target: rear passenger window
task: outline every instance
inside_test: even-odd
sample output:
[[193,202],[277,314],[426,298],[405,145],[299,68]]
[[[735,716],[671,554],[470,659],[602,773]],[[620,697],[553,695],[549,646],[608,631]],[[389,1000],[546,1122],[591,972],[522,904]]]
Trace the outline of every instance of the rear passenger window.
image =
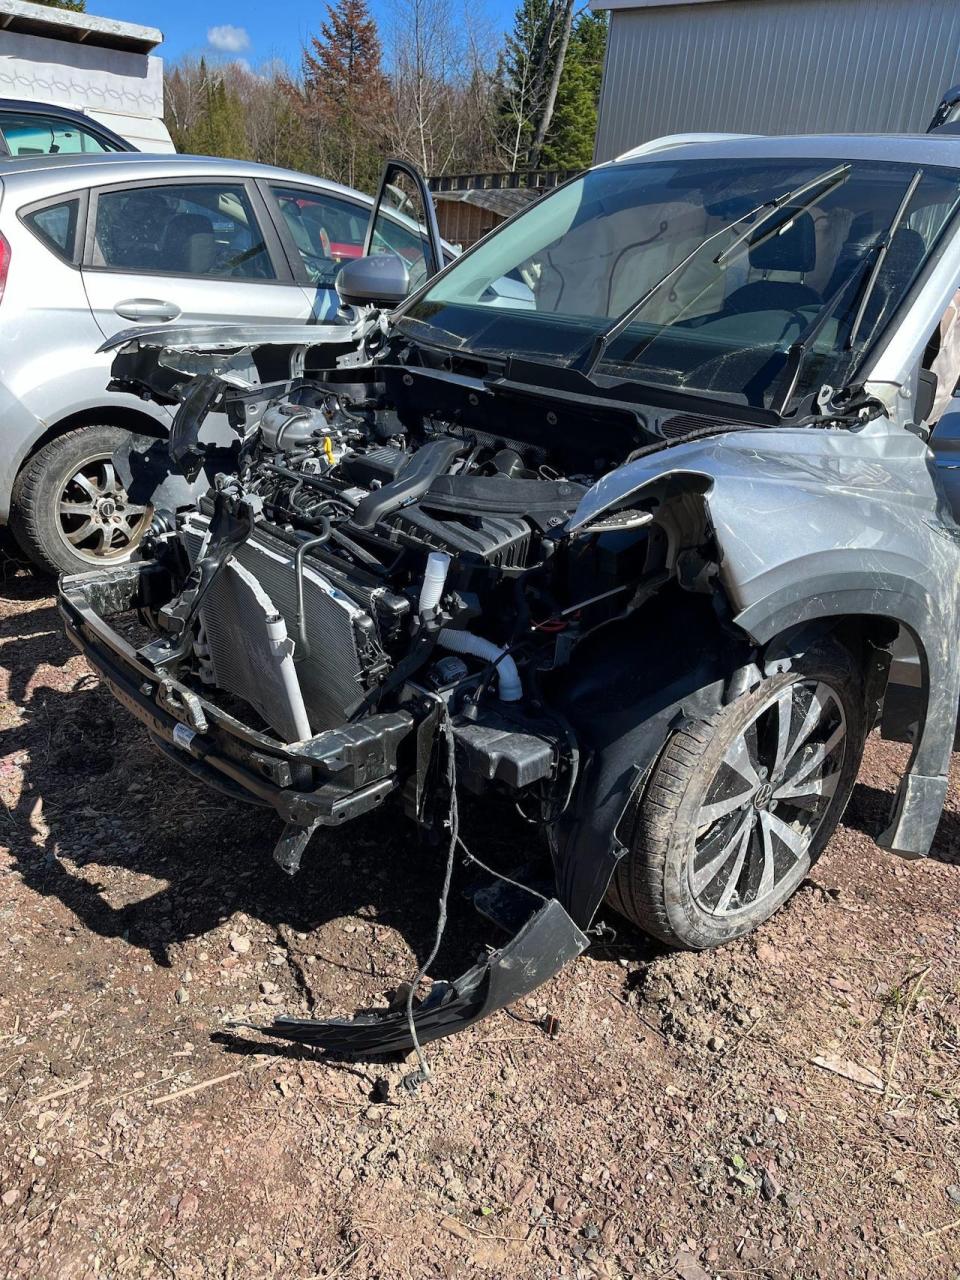
[[24,217],[24,221],[45,244],[60,256],[70,261],[74,260],[79,209],[79,199],[74,198],[33,211]]
[[55,116],[44,116],[31,112],[23,113],[0,111],[0,130],[11,157],[113,152],[119,149],[90,129],[71,121]]
[[243,280],[273,280],[277,276],[243,186],[235,184],[201,183],[186,185],[161,185],[103,192],[98,197],[91,266],[126,271]]

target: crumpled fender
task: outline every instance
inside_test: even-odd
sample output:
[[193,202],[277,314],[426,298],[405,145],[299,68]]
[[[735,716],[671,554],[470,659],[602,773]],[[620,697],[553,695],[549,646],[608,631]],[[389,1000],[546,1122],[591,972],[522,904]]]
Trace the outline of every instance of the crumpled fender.
[[879,842],[896,852],[916,856],[929,852],[945,797],[960,691],[960,530],[938,485],[932,454],[920,438],[881,417],[858,431],[784,427],[749,429],[676,446],[639,459],[606,475],[588,491],[567,527],[572,534],[607,512],[687,489],[699,491],[720,553],[719,583],[727,596],[734,622],[760,646],[800,623],[847,615],[870,615],[892,620],[911,632],[920,654],[927,703],[912,757],[896,798],[891,823]]

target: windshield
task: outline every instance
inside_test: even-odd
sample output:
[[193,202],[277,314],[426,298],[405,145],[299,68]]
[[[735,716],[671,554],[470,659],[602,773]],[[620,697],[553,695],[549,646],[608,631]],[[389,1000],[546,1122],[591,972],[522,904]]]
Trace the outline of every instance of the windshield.
[[875,161],[827,161],[820,159],[637,160],[594,169],[541,201],[468,254],[403,314],[423,323],[411,327],[411,336],[478,354],[512,355],[576,366],[594,375],[634,380],[770,408],[785,380],[794,399],[827,384],[841,386],[921,271],[959,200],[960,178],[955,170]]

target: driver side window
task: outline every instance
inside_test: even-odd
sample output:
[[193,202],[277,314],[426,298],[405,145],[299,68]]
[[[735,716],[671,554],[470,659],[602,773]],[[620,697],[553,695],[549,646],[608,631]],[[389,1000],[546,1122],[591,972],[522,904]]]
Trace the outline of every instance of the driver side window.
[[408,270],[410,292],[415,290],[444,263],[432,264],[432,256],[420,191],[409,175],[400,168],[394,166],[388,173],[384,184],[373,227],[370,245],[370,256],[391,254],[400,259]]
[[960,291],[958,291],[942,317],[937,330],[931,338],[923,365],[937,376],[937,389],[929,421],[933,425],[938,421],[960,390]]

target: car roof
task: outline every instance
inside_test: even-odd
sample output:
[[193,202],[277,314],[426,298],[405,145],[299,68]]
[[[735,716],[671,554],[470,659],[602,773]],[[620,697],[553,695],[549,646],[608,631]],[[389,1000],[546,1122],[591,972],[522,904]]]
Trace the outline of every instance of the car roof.
[[723,158],[784,158],[866,160],[883,160],[914,165],[933,165],[960,168],[960,139],[956,135],[934,133],[913,135],[881,134],[735,135],[690,135],[656,139],[624,153],[609,163],[656,162],[669,153],[670,160]]
[[372,203],[372,197],[341,184],[318,177],[254,162],[212,157],[126,152],[109,154],[94,153],[59,156],[42,156],[13,159],[0,158],[0,181],[5,187],[18,188],[18,197],[28,191],[38,199],[49,194],[130,181],[184,177],[259,178],[302,183]]

